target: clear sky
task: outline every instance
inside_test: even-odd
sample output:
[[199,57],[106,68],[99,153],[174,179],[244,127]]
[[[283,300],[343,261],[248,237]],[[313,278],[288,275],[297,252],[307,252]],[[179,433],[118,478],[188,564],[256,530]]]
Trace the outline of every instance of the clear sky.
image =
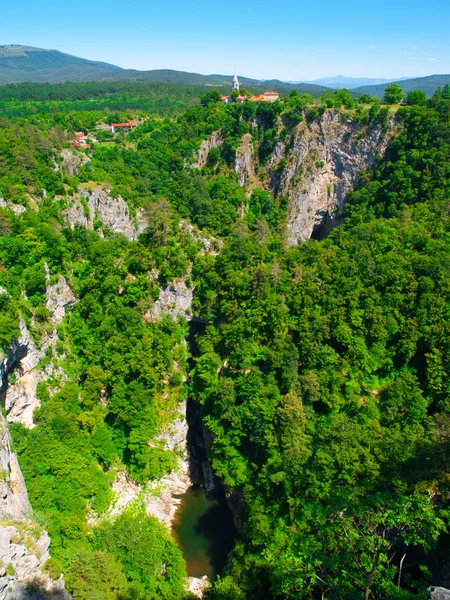
[[258,78],[277,78],[285,80],[303,80],[336,75],[380,77],[392,78],[450,72],[450,0],[269,0],[127,0],[79,0],[75,2],[60,0],[3,0],[0,27],[0,44],[14,43],[59,50],[86,58],[108,62],[127,68],[148,69],[168,68],[207,74],[214,73],[230,74],[236,69],[238,74]]

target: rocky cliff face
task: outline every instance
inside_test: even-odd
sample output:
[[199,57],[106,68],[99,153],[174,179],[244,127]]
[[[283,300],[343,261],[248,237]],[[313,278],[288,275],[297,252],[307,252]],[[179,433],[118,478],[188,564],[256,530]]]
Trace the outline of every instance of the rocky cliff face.
[[2,198],[0,196],[0,208],[8,208],[14,213],[17,215],[23,213],[26,209],[26,207],[22,205],[13,203],[11,202],[7,202]]
[[145,313],[144,318],[149,321],[155,321],[161,319],[164,314],[168,314],[175,322],[179,315],[184,317],[187,321],[192,320],[192,312],[193,290],[194,289],[187,287],[185,280],[175,280],[166,287],[160,289],[160,295],[150,310]]
[[12,451],[12,442],[4,416],[0,414],[0,519],[21,519],[30,508],[27,492],[22,474],[20,470],[16,454]]
[[81,190],[77,195],[73,197],[71,206],[64,211],[65,220],[67,225],[72,228],[78,223],[89,229],[93,229],[98,222],[98,229],[101,235],[102,228],[124,235],[130,241],[137,240],[138,236],[145,230],[146,225],[146,221],[142,212],[138,211],[135,219],[132,218],[128,206],[122,197],[112,198],[107,191],[98,187],[92,190]]
[[70,600],[70,596],[66,593],[63,580],[54,581],[42,570],[49,557],[48,549],[50,544],[49,535],[32,521],[27,520],[9,522],[9,525],[0,525],[0,559],[1,563],[0,572],[0,600]]
[[20,470],[16,454],[12,449],[11,439],[5,419],[0,414],[0,600],[51,600],[70,600],[70,596],[66,593],[62,579],[54,581],[42,570],[49,557],[50,540],[48,534],[33,521],[25,517],[31,510],[23,477]]
[[201,169],[206,165],[209,153],[212,148],[218,147],[223,144],[223,138],[217,132],[213,132],[207,139],[202,141],[195,163],[191,167]]
[[62,161],[60,165],[56,163],[56,170],[62,169],[66,175],[72,176],[78,174],[80,168],[90,160],[86,154],[77,153],[72,150],[64,149],[60,154]]
[[238,176],[239,185],[243,186],[255,175],[255,159],[252,140],[252,136],[250,134],[246,134],[242,137],[241,144],[236,151],[236,157],[234,163],[234,169]]
[[177,509],[181,501],[181,497],[193,483],[191,476],[186,442],[188,433],[188,424],[186,418],[186,404],[182,403],[179,408],[179,414],[170,427],[154,441],[162,441],[165,449],[175,451],[179,457],[177,469],[159,479],[144,486],[139,486],[130,481],[124,472],[120,472],[112,486],[116,496],[114,504],[108,514],[109,517],[114,517],[119,515],[129,503],[139,497],[143,499],[147,513],[153,515],[170,528]]
[[[3,396],[3,401],[9,422],[20,423],[26,427],[33,428],[33,413],[39,406],[39,400],[36,393],[38,383],[56,375],[63,377],[63,373],[57,370],[51,362],[41,369],[37,368],[50,347],[53,356],[58,337],[56,327],[62,320],[67,308],[72,306],[76,299],[64,277],[60,276],[56,283],[50,285],[50,279],[48,274],[47,283],[47,308],[50,313],[50,320],[54,327],[52,331],[44,337],[41,345],[37,347],[22,317],[19,322],[20,334],[19,339],[14,341],[7,352],[7,356],[0,365],[0,395]],[[16,378],[14,382],[8,385],[8,376],[14,371]]]
[[288,235],[288,244],[292,245],[309,238],[313,233],[321,230],[324,235],[339,222],[339,216],[345,204],[347,193],[358,185],[361,172],[374,165],[376,157],[384,155],[392,135],[392,130],[385,133],[383,125],[359,125],[351,119],[344,119],[342,114],[329,110],[321,117],[309,125],[302,123],[296,130],[292,148],[288,153],[281,142],[277,144],[272,160],[274,166],[279,164],[279,157],[286,156],[287,164],[278,180],[272,178],[272,186],[277,188],[277,194],[289,196]]
[[450,590],[440,587],[435,587],[433,586],[427,589],[430,596],[431,600],[450,600]]
[[395,124],[392,119],[386,126],[379,124],[362,125],[336,111],[328,110],[312,123],[301,122],[291,133],[291,137],[286,140],[279,138],[265,166],[259,164],[251,134],[245,134],[237,150],[233,167],[240,185],[245,187],[249,195],[253,189],[262,187],[279,197],[289,197],[289,207],[287,224],[288,232],[287,244],[292,245],[309,238],[314,234],[319,237],[325,235],[339,222],[348,192],[357,186],[362,172],[373,166],[377,157],[383,156],[392,137]]

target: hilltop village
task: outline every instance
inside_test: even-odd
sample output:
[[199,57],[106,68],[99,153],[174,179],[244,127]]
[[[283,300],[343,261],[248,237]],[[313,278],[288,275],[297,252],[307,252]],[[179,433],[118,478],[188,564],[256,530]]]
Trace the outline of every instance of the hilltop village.
[[[272,91],[267,91],[262,94],[258,95],[254,95],[250,97],[244,95],[240,95],[222,96],[220,99],[221,102],[225,104],[231,104],[234,100],[237,104],[241,104],[247,101],[256,102],[274,102],[279,100],[279,93]],[[240,83],[236,74],[235,73],[233,80],[233,93],[240,90]]]
[[[70,141],[71,147],[89,149],[93,143],[100,141],[112,142],[119,132],[128,133],[137,127],[138,123],[135,119],[131,121],[114,123],[108,125],[103,125],[97,126],[97,129],[104,130],[109,130],[113,136],[111,139],[101,140],[97,140],[96,137],[90,136],[83,132],[76,132],[75,139]],[[248,101],[253,102],[266,102],[273,103],[280,99],[278,92],[272,91],[266,91],[259,95],[250,96],[239,94],[240,88],[240,83],[237,75],[235,74],[233,79],[232,88],[232,95],[225,95],[220,97],[220,102],[224,104],[231,104],[234,102],[238,104],[242,104]]]

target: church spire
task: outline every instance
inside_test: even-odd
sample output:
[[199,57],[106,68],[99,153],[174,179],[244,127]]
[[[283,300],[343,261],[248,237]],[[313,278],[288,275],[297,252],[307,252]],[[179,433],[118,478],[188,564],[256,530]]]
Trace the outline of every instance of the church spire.
[[235,71],[233,82],[233,91],[238,90],[238,92],[240,88],[240,84],[237,76]]

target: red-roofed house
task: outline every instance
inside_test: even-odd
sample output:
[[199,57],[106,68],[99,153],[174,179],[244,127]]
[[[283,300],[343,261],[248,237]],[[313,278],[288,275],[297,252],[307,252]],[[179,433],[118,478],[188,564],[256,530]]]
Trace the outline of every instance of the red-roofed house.
[[90,144],[86,143],[86,141],[84,140],[75,140],[70,142],[71,147],[80,148],[91,148]]
[[222,96],[219,101],[225,104],[230,104],[232,103],[232,99],[231,96]]
[[255,101],[266,102],[274,102],[278,100],[279,100],[279,94],[276,92],[270,92],[268,91],[258,96],[252,96],[249,101],[257,102]]
[[135,121],[128,121],[130,122],[114,123],[111,124],[111,128],[113,133],[120,131],[128,132],[133,129],[136,128],[137,124]]
[[90,148],[90,146],[87,142],[87,135],[83,132],[76,132],[75,136],[75,140],[71,141],[70,143],[72,147],[79,147]]
[[278,100],[279,100],[279,94],[276,92],[272,92],[266,91],[268,92],[264,92],[263,97],[264,97],[264,101],[269,102],[274,102]]

